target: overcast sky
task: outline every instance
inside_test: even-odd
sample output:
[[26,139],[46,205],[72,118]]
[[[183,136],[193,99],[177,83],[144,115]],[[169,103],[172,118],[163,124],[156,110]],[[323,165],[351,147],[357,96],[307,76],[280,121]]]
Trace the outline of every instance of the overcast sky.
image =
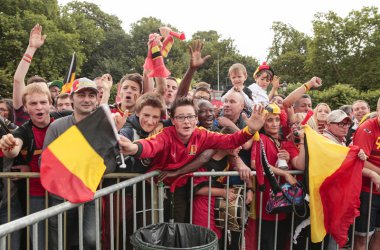
[[[215,30],[225,38],[233,38],[237,48],[241,54],[255,57],[260,61],[265,60],[274,35],[270,27],[274,21],[280,21],[284,23],[289,24],[299,31],[312,35],[312,22],[314,15],[318,12],[324,12],[333,11],[342,17],[346,17],[349,12],[353,10],[359,10],[365,6],[375,6],[380,7],[380,0],[316,0],[312,1],[306,0],[276,0],[266,1],[244,0],[217,1],[215,0],[192,0],[188,1],[174,0],[155,1],[151,0],[134,0],[130,1],[114,0],[87,0],[87,2],[92,2],[98,5],[104,12],[115,15],[123,21],[122,26],[128,32],[131,24],[139,20],[143,17],[153,16],[159,19],[166,24],[170,24],[186,34],[189,39],[193,33],[197,31],[202,31]],[[69,0],[58,0],[59,4],[63,5],[69,2]]]

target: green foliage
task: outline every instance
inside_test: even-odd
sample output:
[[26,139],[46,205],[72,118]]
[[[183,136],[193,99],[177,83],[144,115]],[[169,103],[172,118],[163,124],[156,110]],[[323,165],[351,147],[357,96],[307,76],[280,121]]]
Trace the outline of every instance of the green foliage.
[[0,70],[0,87],[1,91],[0,96],[2,98],[12,98],[12,82],[8,80],[12,78],[11,77],[10,74],[4,71],[5,70]]
[[[147,53],[147,43],[149,34],[155,32],[162,26],[170,26],[174,31],[178,29],[153,17],[144,17],[132,24],[128,33],[122,29],[120,19],[104,12],[96,4],[79,1],[73,1],[60,8],[56,0],[1,0],[0,21],[0,73],[1,95],[10,95],[9,89],[13,80],[13,75],[28,44],[29,32],[36,23],[43,25],[43,33],[48,35],[44,45],[36,52],[27,77],[38,74],[49,80],[63,79],[70,63],[73,51],[77,53],[77,75],[92,78],[109,72],[116,83],[126,73],[137,72],[142,74],[144,61]],[[316,74],[324,80],[324,89],[311,92],[316,102],[328,100],[333,107],[352,102],[352,100],[360,98],[367,100],[374,106],[380,93],[380,21],[378,9],[374,7],[366,7],[360,10],[350,12],[346,17],[341,17],[333,12],[315,14],[313,22],[313,36],[308,36],[289,25],[275,21],[272,26],[274,33],[273,41],[267,60],[284,82],[305,82]],[[203,55],[211,55],[211,59],[195,74],[193,82],[205,81],[211,84],[212,88],[222,90],[229,86],[228,70],[231,65],[238,62],[246,66],[248,75],[247,85],[254,81],[252,76],[259,63],[255,58],[241,55],[237,49],[233,39],[221,37],[216,30],[197,31],[190,39],[202,39],[205,43]],[[187,69],[189,61],[188,46],[192,40],[184,41],[175,40],[175,44],[165,60],[165,64],[175,77],[181,78]],[[297,85],[289,85],[287,92],[288,93]]]
[[269,52],[268,59],[275,72],[276,75],[281,76],[282,81],[293,82],[303,82],[310,78],[310,77],[305,68],[305,63],[307,59],[308,51],[308,47],[307,45],[310,39],[307,35],[298,31],[291,26],[280,22],[275,22],[271,25],[274,32],[274,36],[271,47]]
[[[343,105],[348,105],[352,104],[356,100],[364,100],[368,102],[372,110],[376,110],[377,102],[380,96],[380,89],[369,91],[361,91],[347,84],[336,84],[334,86],[320,90],[313,90],[307,93],[312,97],[314,107],[319,103],[327,103],[332,110],[338,108]],[[302,85],[301,83],[293,84],[289,84],[286,93],[289,94],[294,90]]]
[[379,62],[380,48],[380,16],[376,7],[365,7],[360,11],[353,11],[345,18],[339,17],[335,12],[322,13],[318,13],[313,21],[314,37],[309,46],[309,54],[306,65],[310,72],[316,75],[323,77],[328,85],[333,85],[339,82],[349,83],[359,89],[367,90],[371,87],[375,89],[380,87],[379,77],[380,72],[377,66]]

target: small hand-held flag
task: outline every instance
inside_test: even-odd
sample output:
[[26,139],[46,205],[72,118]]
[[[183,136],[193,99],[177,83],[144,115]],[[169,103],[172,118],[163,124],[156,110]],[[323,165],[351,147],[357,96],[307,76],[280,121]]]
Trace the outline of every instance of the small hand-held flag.
[[115,131],[114,124],[110,117],[111,117],[110,111],[107,105],[101,105],[94,113],[72,126],[52,142],[43,152],[41,158],[41,183],[47,191],[75,203],[85,202],[93,199],[96,190],[104,173],[112,172],[117,167],[117,159],[119,156],[117,138]]
[[74,51],[72,58],[69,69],[65,77],[63,82],[64,84],[62,87],[61,93],[70,93],[73,83],[75,79],[76,73],[76,54]]

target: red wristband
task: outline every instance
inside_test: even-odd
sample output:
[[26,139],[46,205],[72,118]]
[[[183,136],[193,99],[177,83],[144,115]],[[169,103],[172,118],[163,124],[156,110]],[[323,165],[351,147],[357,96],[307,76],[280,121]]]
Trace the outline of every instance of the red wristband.
[[25,57],[31,60],[32,60],[33,57],[26,53],[25,52],[24,57]]
[[24,61],[30,64],[32,62],[26,58],[23,58]]

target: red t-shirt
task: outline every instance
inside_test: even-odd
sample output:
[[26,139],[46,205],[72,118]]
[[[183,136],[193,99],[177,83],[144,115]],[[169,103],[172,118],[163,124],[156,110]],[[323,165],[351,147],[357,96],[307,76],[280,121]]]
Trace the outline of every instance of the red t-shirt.
[[[209,131],[196,127],[187,145],[183,144],[178,135],[174,126],[171,126],[164,129],[158,134],[148,138],[136,141],[136,143],[141,145],[138,147],[143,150],[137,153],[137,158],[152,158],[153,160],[149,171],[158,170],[175,170],[180,168],[190,162],[206,149],[233,149],[243,144],[254,136],[248,133],[247,129],[241,130],[233,134],[222,134]],[[186,178],[182,178],[177,184],[177,188],[183,186],[187,180]],[[168,185],[171,185],[175,178],[167,178],[163,181]]]
[[[39,128],[33,125],[32,126],[33,136],[35,145],[35,149],[31,160],[28,165],[30,166],[32,172],[40,172],[39,165],[39,159],[42,152],[43,144],[45,138],[46,132],[49,126],[47,126],[44,128]],[[27,154],[27,148],[29,147],[28,143],[33,143],[29,141],[28,130],[24,129],[24,127],[20,127],[12,133],[16,138],[20,138],[23,142],[23,147],[21,153],[25,158]],[[45,196],[45,190],[41,183],[40,178],[30,178],[30,196]],[[51,118],[51,122],[54,120]]]
[[[363,149],[366,155],[369,156],[368,161],[380,169],[380,126],[378,118],[373,118],[366,121],[361,125],[359,126],[354,135],[353,144],[359,146],[359,148]],[[362,183],[362,191],[366,192],[370,192],[370,178],[363,176]],[[380,194],[380,192],[376,190],[375,186],[373,184],[373,194]]]
[[22,106],[18,109],[14,109],[15,121],[14,123],[18,126],[20,126],[29,120],[30,120],[29,114],[25,112],[24,107],[25,106]]
[[[197,195],[197,193],[194,197],[193,204],[193,224],[205,227],[207,228],[208,224],[208,195]],[[211,196],[210,211],[210,229],[216,233],[218,237],[219,240],[222,236],[222,232],[221,228],[216,227],[215,216],[215,196]],[[209,181],[209,177],[205,176],[201,176],[201,177],[194,178],[194,184],[195,186],[200,183]],[[198,172],[204,172],[208,171],[204,168],[202,167],[198,169]]]
[[[267,136],[263,134],[260,134],[260,137],[263,142],[268,161],[271,166],[275,166],[277,161],[278,157],[277,158],[278,149],[273,141]],[[272,221],[276,219],[276,214],[268,214],[265,209],[268,199],[269,201],[271,187],[268,179],[264,176],[265,191],[263,192],[262,215],[262,219]],[[292,159],[298,155],[298,150],[295,145],[291,142],[287,141],[281,141],[281,148],[287,151],[290,155],[290,159]],[[258,141],[253,143],[252,148],[251,155],[251,159],[255,160],[256,164],[261,164],[261,150],[260,141]],[[278,220],[284,220],[286,217],[286,213],[279,213]],[[260,192],[256,192],[256,197],[257,201],[261,200],[260,199]],[[256,204],[256,211],[260,211],[259,209],[260,203],[258,202]],[[293,169],[289,160],[288,166],[289,164],[289,169]],[[280,179],[280,185],[286,182]]]

